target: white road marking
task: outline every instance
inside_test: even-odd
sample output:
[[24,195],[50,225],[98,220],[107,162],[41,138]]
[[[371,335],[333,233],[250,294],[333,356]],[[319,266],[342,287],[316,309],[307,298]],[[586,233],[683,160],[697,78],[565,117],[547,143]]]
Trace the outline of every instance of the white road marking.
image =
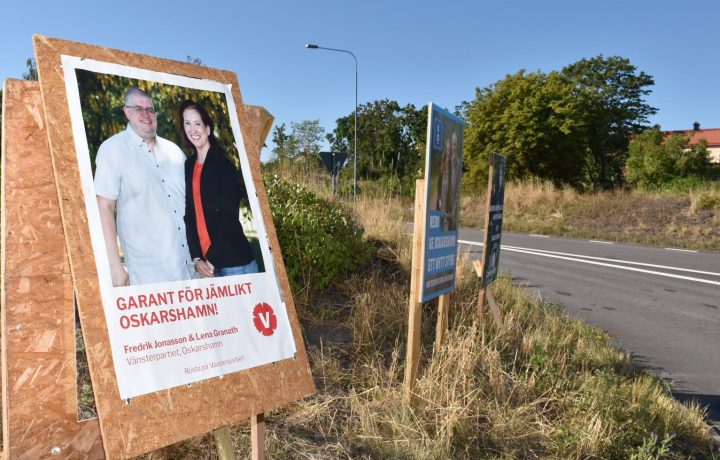
[[533,234],[529,234],[529,236],[544,238],[551,238],[547,235]]
[[[571,261],[588,264],[602,266],[624,270],[650,274],[667,277],[680,279],[708,284],[720,286],[720,281],[715,281],[668,273],[649,270],[638,268],[600,262],[592,260],[587,260],[588,256],[579,256],[586,258],[568,257],[546,252],[540,252],[523,248],[503,246],[500,247],[505,250],[539,256]],[[477,246],[482,246],[482,243],[464,240],[458,240],[460,243]]]
[[608,244],[615,244],[614,242],[598,240],[588,240],[588,241],[593,243]]
[[698,274],[702,274],[720,277],[720,273],[681,268],[677,267],[630,261],[583,255],[579,254],[559,252],[546,250],[518,247],[507,245],[501,245],[502,248],[517,249],[542,253],[561,255],[566,256],[577,257],[594,260],[607,261],[617,263],[623,263],[631,265],[635,265],[677,271],[688,272]]
[[697,253],[699,251],[695,250],[683,249],[675,248],[671,248],[667,247],[669,248],[664,248],[664,249],[672,251],[685,252],[693,253]]

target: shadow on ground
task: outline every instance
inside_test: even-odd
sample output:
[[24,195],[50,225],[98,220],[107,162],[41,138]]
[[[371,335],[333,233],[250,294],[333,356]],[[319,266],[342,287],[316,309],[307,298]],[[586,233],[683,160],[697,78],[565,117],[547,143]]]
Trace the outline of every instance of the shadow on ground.
[[682,402],[686,402],[697,401],[701,406],[706,408],[707,412],[707,419],[712,428],[713,428],[715,437],[720,441],[720,395],[713,395],[693,393],[686,392],[672,391],[673,396],[678,400]]

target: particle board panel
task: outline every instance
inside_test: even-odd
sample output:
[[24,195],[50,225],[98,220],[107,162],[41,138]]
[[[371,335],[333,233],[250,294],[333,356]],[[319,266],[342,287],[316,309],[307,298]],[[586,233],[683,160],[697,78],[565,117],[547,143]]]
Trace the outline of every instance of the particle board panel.
[[274,118],[264,107],[258,106],[245,105],[244,110],[247,116],[248,126],[250,131],[253,135],[247,137],[251,143],[248,147],[248,151],[252,151],[252,155],[259,158],[261,150],[265,140],[271,129]]
[[[129,457],[150,451],[229,424],[247,420],[251,415],[270,411],[313,393],[315,389],[288,281],[261,177],[259,152],[269,128],[267,110],[243,106],[236,74],[232,72],[41,36],[34,36],[34,43],[67,247],[86,345],[90,369],[106,454],[109,458]],[[135,398],[128,404],[120,399],[101,303],[97,275],[75,153],[64,79],[61,67],[61,54],[162,72],[212,80],[230,84],[242,131],[251,171],[258,196],[297,351],[295,359],[289,359],[216,378]]]
[[48,144],[39,83],[19,80],[6,80],[3,97],[2,235],[2,346],[3,416],[3,445],[8,458],[103,458],[98,420],[77,421],[77,409],[75,323],[73,292]]

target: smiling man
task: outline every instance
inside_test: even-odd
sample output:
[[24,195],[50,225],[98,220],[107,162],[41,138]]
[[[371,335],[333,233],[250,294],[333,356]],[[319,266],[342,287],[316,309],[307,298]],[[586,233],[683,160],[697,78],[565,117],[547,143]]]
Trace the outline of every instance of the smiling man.
[[[131,88],[125,93],[123,110],[128,120],[128,128],[104,141],[98,150],[94,182],[101,223],[105,240],[113,286],[132,285],[191,279],[195,271],[191,261],[185,235],[184,215],[185,199],[184,168],[185,156],[178,146],[166,139],[157,136],[157,118],[152,100],[149,95],[137,88]],[[124,257],[124,267],[117,243],[118,236]]]

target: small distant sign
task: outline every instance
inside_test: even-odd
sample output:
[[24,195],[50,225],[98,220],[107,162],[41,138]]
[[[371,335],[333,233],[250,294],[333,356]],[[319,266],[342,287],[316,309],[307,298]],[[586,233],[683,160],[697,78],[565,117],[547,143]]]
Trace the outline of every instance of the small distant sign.
[[490,172],[491,178],[491,182],[488,189],[489,193],[488,208],[485,227],[485,239],[483,249],[483,268],[482,287],[485,288],[497,278],[500,254],[504,198],[504,182],[506,166],[506,157],[494,152],[491,156],[491,168]]
[[319,152],[319,155],[324,165],[328,172],[332,174],[338,170],[344,165],[347,158],[347,154],[339,152]]
[[319,155],[324,165],[332,177],[332,188],[333,198],[337,195],[339,176],[340,169],[344,166],[348,154],[339,152],[319,152]]

